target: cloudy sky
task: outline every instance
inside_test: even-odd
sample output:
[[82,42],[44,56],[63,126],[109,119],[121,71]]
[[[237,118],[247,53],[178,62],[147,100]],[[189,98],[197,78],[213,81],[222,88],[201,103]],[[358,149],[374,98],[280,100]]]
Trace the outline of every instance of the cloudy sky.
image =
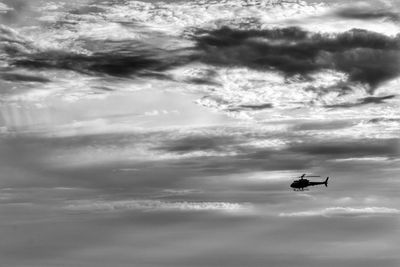
[[[400,95],[400,5],[397,0],[357,1],[199,0],[134,1],[130,0],[0,0],[0,265],[20,267],[59,266],[175,266],[190,267],[255,266],[398,267],[400,240]],[[312,187],[307,191],[292,191],[289,183],[303,173],[330,177],[329,186]]]

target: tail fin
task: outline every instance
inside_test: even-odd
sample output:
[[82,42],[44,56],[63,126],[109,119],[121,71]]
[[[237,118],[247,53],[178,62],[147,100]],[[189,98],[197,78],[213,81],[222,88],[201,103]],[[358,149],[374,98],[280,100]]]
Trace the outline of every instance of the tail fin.
[[327,188],[328,185],[328,181],[329,177],[328,176],[324,182],[324,184]]

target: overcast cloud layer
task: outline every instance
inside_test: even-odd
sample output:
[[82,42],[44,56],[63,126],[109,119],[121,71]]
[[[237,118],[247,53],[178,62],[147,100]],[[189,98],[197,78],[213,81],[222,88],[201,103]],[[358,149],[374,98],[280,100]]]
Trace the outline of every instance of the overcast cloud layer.
[[[399,189],[400,159],[400,14],[398,1],[284,1],[272,0],[250,1],[142,1],[124,0],[46,1],[0,0],[0,262],[6,266],[199,266],[266,266],[399,267],[400,261],[398,254],[400,223]],[[330,177],[328,186],[315,186],[306,191],[293,191],[289,186],[294,179],[304,173],[322,176],[311,179],[318,181]]]

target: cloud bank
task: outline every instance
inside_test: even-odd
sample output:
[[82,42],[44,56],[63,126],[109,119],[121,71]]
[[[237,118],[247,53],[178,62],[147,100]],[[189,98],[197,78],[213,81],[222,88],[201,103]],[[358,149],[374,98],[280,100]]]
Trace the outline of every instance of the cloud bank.
[[315,33],[306,31],[298,27],[277,28],[262,30],[241,30],[228,27],[223,27],[215,30],[199,30],[194,37],[198,48],[202,53],[201,60],[209,64],[228,66],[243,66],[259,70],[278,70],[288,77],[298,74],[305,76],[312,73],[328,69],[346,73],[349,78],[349,82],[356,82],[366,84],[372,92],[384,82],[394,78],[400,74],[400,35],[391,37],[378,33],[360,29],[354,29],[342,33],[332,34]]

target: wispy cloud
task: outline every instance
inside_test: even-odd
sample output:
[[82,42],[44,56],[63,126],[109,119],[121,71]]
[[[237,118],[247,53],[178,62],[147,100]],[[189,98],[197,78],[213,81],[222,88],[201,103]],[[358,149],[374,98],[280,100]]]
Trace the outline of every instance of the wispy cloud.
[[0,13],[4,13],[9,11],[13,9],[11,8],[5,4],[0,2]]
[[310,217],[319,216],[330,217],[353,216],[380,216],[399,215],[400,211],[399,209],[383,207],[363,207],[359,208],[351,207],[330,207],[325,209],[304,211],[298,212],[280,213],[279,216],[284,217]]
[[387,157],[358,157],[354,158],[349,158],[335,159],[331,161],[340,162],[349,162],[358,161],[375,162],[383,162],[388,161],[391,159]]
[[156,200],[129,200],[107,201],[103,200],[99,201],[95,200],[83,200],[81,201],[74,201],[66,206],[65,209],[73,211],[89,211],[97,212],[102,211],[106,212],[115,211],[126,211],[133,210],[149,212],[175,211],[188,212],[205,211],[228,212],[238,212],[248,210],[249,208],[248,204],[244,205],[239,203],[219,202],[167,202]]
[[382,104],[386,103],[385,100],[392,99],[396,97],[395,95],[390,95],[386,96],[376,97],[372,96],[359,99],[358,100],[356,103],[344,103],[332,105],[328,105],[325,107],[336,108],[348,108],[365,105],[370,104]]

